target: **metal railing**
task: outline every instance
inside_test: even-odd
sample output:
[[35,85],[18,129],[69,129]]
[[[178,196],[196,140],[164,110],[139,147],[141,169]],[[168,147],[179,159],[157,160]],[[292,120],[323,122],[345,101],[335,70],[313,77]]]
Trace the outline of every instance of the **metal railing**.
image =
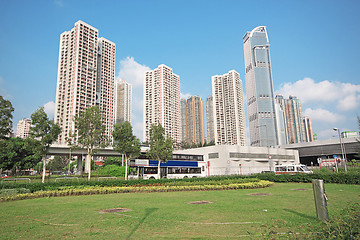
[[78,177],[60,177],[62,178],[57,178],[56,177],[55,182],[57,182],[57,180],[72,180],[77,179],[75,180],[79,181]]
[[30,182],[28,183],[31,183],[31,179],[29,178],[6,178],[2,179],[1,183],[3,183],[3,181],[17,181],[26,180]]
[[98,177],[98,181],[100,181],[100,179],[117,179],[117,177]]

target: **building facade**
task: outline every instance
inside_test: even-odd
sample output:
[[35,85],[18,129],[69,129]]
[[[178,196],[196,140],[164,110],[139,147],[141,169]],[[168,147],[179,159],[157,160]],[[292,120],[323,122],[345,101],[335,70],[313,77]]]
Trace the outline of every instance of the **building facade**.
[[199,148],[175,151],[175,153],[182,154],[200,154],[204,156],[204,160],[206,163],[207,172],[208,176],[225,175],[248,175],[258,173],[265,171],[274,171],[276,165],[287,165],[300,164],[299,151],[295,150],[276,148],[255,147],[234,145],[217,145],[215,146],[211,146]]
[[74,28],[61,34],[60,39],[60,43],[58,69],[56,99],[55,118],[55,122],[60,126],[62,131],[57,141],[62,144],[66,144],[66,140],[72,133],[76,132],[74,125],[74,116],[87,108],[98,105],[103,116],[103,122],[106,127],[106,134],[109,138],[113,129],[114,119],[114,90],[115,68],[115,44],[107,39],[98,37],[98,30],[86,23],[79,21],[75,23]]
[[285,122],[287,139],[287,143],[291,144],[294,143],[299,143],[304,142],[306,141],[305,136],[304,124],[302,115],[301,104],[300,100],[295,96],[289,96],[289,99],[284,99],[283,96],[278,94],[275,99],[276,99],[276,101],[281,107],[284,111],[285,115]]
[[204,125],[203,102],[200,96],[192,96],[187,99],[188,100],[182,99],[181,102],[182,136],[182,141],[188,144],[204,145],[205,141],[204,132]]
[[246,138],[245,115],[244,110],[243,95],[242,82],[239,74],[234,69],[226,74],[212,76],[212,86],[214,126],[215,144],[222,144],[246,146],[247,144]]
[[115,123],[122,123],[127,121],[131,123],[132,113],[132,85],[124,80],[121,80],[115,84]]
[[31,119],[24,118],[18,122],[17,127],[16,137],[19,137],[23,139],[28,137],[30,132],[30,130],[32,123]]
[[207,129],[207,142],[210,143],[215,142],[214,129],[214,122],[213,105],[213,96],[209,96],[206,101],[206,111]]
[[143,137],[144,141],[149,141],[149,135],[151,124],[160,124],[165,128],[165,134],[170,136],[175,144],[180,144],[182,136],[181,131],[181,120],[180,97],[180,77],[174,73],[172,69],[166,65],[162,64],[152,71],[145,72],[144,91],[144,112],[143,110],[144,118],[144,135]]
[[265,26],[258,26],[250,32],[247,32],[243,38],[244,44],[245,70],[246,89],[248,110],[248,114],[250,137],[250,146],[274,146],[278,144],[275,108],[274,99],[273,83],[271,65],[269,43],[267,32]]
[[305,142],[313,142],[314,140],[314,136],[312,128],[311,118],[304,116],[303,119],[303,123],[305,135]]

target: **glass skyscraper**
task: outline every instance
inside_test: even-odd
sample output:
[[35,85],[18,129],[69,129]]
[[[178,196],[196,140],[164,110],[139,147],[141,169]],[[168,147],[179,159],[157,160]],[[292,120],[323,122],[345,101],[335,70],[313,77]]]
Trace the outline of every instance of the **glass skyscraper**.
[[254,28],[251,32],[247,32],[243,38],[244,44],[245,67],[246,71],[245,75],[248,113],[250,136],[250,146],[274,146],[278,144],[278,139],[274,99],[273,83],[271,67],[270,53],[268,36],[265,25]]

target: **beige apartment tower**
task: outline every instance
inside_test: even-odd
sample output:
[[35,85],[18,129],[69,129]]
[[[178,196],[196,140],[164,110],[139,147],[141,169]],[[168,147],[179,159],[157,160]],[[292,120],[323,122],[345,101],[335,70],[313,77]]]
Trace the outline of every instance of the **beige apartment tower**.
[[30,132],[30,130],[32,123],[31,119],[24,118],[18,122],[17,127],[16,137],[19,137],[23,139],[28,137]]
[[72,29],[61,34],[60,41],[56,99],[55,118],[55,122],[61,127],[62,131],[57,141],[62,144],[66,144],[66,141],[72,132],[76,132],[74,126],[74,116],[87,108],[98,105],[103,116],[103,122],[106,127],[106,135],[111,138],[111,133],[113,129],[114,119],[114,91],[115,69],[115,44],[107,39],[98,37],[98,31],[99,30],[79,20]]
[[213,104],[214,126],[215,144],[222,145],[220,144],[247,146],[246,136],[245,117],[244,111],[243,94],[242,82],[239,74],[234,69],[226,74],[212,76],[212,86]]
[[170,136],[175,144],[180,144],[181,140],[181,120],[180,97],[180,78],[178,75],[174,74],[172,69],[166,65],[162,64],[152,71],[145,72],[144,91],[144,112],[143,110],[144,118],[144,135],[143,137],[144,141],[149,141],[149,132],[152,124],[161,124],[165,130],[165,134]]
[[132,85],[124,80],[120,80],[120,81],[116,83],[115,92],[115,123],[122,123],[127,121],[131,123],[132,111]]
[[200,145],[198,144],[204,145],[205,141],[204,132],[204,125],[203,102],[200,96],[190,96],[187,100],[183,99],[181,101],[181,110],[182,132],[182,141],[192,145],[193,144]]
[[214,122],[213,105],[213,96],[209,96],[206,101],[206,112],[207,130],[207,143],[211,143],[215,142],[214,129]]

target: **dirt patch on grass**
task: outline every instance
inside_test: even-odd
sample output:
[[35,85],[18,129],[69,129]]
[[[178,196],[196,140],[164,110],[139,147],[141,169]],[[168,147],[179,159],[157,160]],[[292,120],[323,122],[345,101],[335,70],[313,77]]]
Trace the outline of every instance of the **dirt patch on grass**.
[[252,193],[247,195],[258,196],[268,196],[273,194],[270,193]]
[[292,189],[290,190],[301,191],[308,191],[313,189],[297,188],[299,189]]
[[188,204],[211,204],[215,202],[206,201],[202,200],[200,201],[188,202]]
[[115,208],[111,209],[108,209],[100,210],[99,213],[112,213],[123,212],[127,212],[131,211],[131,209],[123,208]]

